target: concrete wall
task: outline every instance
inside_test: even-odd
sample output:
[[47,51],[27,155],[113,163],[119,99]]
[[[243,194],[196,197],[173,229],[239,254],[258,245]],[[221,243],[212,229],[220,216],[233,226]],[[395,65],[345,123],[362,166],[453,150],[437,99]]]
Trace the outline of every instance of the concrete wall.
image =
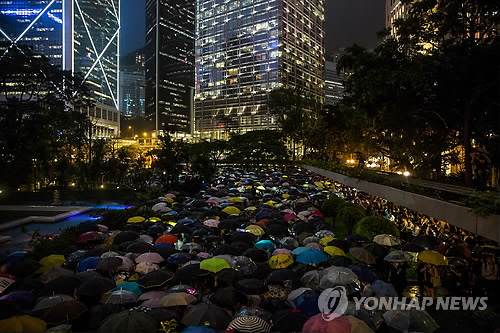
[[485,238],[499,242],[500,240],[500,216],[496,215],[491,215],[486,218],[476,216],[469,208],[413,193],[386,186],[357,179],[333,172],[306,165],[303,165],[304,168],[318,174],[359,190],[385,199],[399,205],[446,222],[466,230],[477,234]]

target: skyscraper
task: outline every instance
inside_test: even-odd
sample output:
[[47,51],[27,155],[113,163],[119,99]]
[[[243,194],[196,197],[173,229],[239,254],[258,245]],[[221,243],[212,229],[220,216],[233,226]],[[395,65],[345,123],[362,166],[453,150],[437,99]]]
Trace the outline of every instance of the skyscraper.
[[281,87],[296,87],[315,99],[320,103],[324,103],[324,0],[197,0],[196,15],[196,73],[195,106],[196,128],[202,138],[212,138],[219,137],[221,132],[228,124],[241,132],[257,129],[277,127],[277,121],[268,108],[268,96],[273,89]]
[[122,115],[128,116],[145,117],[145,67],[143,49],[141,49],[133,52],[121,59],[120,66],[120,111]]
[[50,59],[52,64],[66,70],[81,73],[91,91],[91,95],[97,104],[95,108],[80,111],[88,114],[96,123],[96,135],[112,136],[119,134],[118,95],[118,65],[119,32],[120,24],[119,10],[120,4],[118,0],[0,0],[0,56],[16,45],[26,45],[31,47],[35,53],[45,55]]
[[166,129],[180,133],[192,133],[191,124],[193,109],[194,65],[194,16],[195,4],[194,0],[146,0],[146,46],[145,50],[146,72],[146,117],[154,123],[157,131]]
[[405,18],[407,15],[410,4],[405,4],[400,0],[386,0],[386,11],[385,9],[386,17],[385,16],[386,25],[385,23],[386,28],[390,29],[390,34],[395,36],[396,31],[394,25],[393,27],[394,22],[398,19]]
[[341,99],[343,95],[344,89],[343,81],[345,80],[345,75],[342,73],[337,73],[337,61],[336,57],[332,57],[325,62],[325,105],[334,105],[338,104]]

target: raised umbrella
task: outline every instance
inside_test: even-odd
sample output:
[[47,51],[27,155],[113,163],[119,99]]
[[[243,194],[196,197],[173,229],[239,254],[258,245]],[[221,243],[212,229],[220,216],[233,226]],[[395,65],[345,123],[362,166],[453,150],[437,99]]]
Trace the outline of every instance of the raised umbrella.
[[314,249],[309,250],[311,251],[307,251],[303,252],[297,256],[296,261],[301,263],[310,265],[315,264],[319,264],[323,262],[327,261],[328,257],[327,256],[324,252]]
[[194,250],[199,250],[201,251],[203,249],[201,245],[197,243],[185,243],[181,248],[181,250],[191,252]]
[[395,263],[400,263],[404,262],[411,261],[413,257],[411,255],[404,251],[402,251],[398,250],[400,251],[395,251],[391,252],[386,256],[384,258],[385,261]]
[[333,246],[325,246],[323,250],[324,252],[331,256],[345,256],[345,252],[341,249],[337,247]]
[[231,321],[231,316],[223,309],[213,304],[201,303],[190,307],[186,310],[182,319],[182,323],[187,326],[202,326],[206,324],[211,328],[218,330],[225,330]]
[[448,263],[447,258],[438,252],[430,250],[426,250],[419,253],[417,258],[422,262],[432,264],[438,266],[443,266],[448,265]]
[[376,264],[376,259],[372,253],[365,249],[360,247],[352,247],[354,248],[350,248],[349,253],[356,259],[361,263],[368,264]]
[[241,274],[245,276],[246,275],[250,275],[254,273],[258,268],[254,261],[252,259],[245,256],[236,256],[232,258],[234,261],[232,267]]
[[78,244],[86,243],[92,241],[98,241],[103,240],[106,238],[105,237],[102,233],[95,231],[89,231],[91,232],[86,232],[77,237],[76,241],[74,241]]
[[294,299],[293,302],[296,308],[303,312],[307,313],[308,315],[312,316],[320,312],[318,304],[318,301],[320,294],[317,290],[308,290],[303,293]]
[[340,316],[328,321],[323,318],[324,315],[320,313],[310,318],[304,325],[302,329],[302,333],[334,333],[338,332],[347,333],[375,333],[365,322],[350,315],[348,316]]
[[322,250],[324,249],[322,245],[318,243],[309,243],[305,245],[305,247],[320,251],[324,251]]
[[149,308],[157,308],[162,307],[164,306],[160,303],[160,299],[166,295],[167,295],[167,293],[163,291],[157,291],[153,290],[145,293],[139,296],[138,301],[141,302],[141,306],[143,306]]
[[147,274],[149,273],[160,269],[159,265],[155,264],[147,263],[140,263],[136,265],[135,270],[137,272],[141,274]]
[[421,252],[425,250],[425,248],[417,244],[411,243],[406,243],[408,244],[401,245],[399,248],[400,250],[408,252],[412,252],[417,253]]
[[50,269],[62,266],[66,261],[64,255],[57,255],[53,254],[55,255],[50,255],[41,259],[39,262],[42,266],[37,271],[37,273],[43,273],[49,271]]
[[418,245],[425,248],[426,249],[431,250],[439,246],[441,242],[436,237],[429,235],[421,235],[414,238],[411,243],[414,244]]
[[170,272],[165,270],[156,270],[158,271],[151,272],[141,277],[137,280],[137,282],[142,288],[147,289],[161,287],[168,283],[173,276],[173,273]]
[[354,284],[359,288],[360,284],[359,280],[356,274],[351,270],[347,268],[341,267],[337,267],[334,266],[327,268],[320,272],[320,288],[325,289],[337,286],[338,285],[345,285],[343,286]]
[[42,333],[46,332],[46,322],[38,318],[33,317],[28,315],[23,315],[21,316],[14,316],[4,320],[0,320],[0,332],[14,332],[19,333],[23,332],[30,333]]
[[147,315],[141,312],[131,311],[126,310],[121,312],[114,314],[106,318],[103,322],[99,328],[99,333],[122,333],[126,332],[143,333],[156,333],[158,328],[158,323],[154,319]]
[[45,322],[52,324],[57,324],[66,323],[81,316],[85,312],[87,311],[87,307],[84,304],[73,299],[61,302],[51,307],[44,311],[40,316]]
[[[23,310],[31,310],[35,304],[35,297],[33,293],[26,291],[14,291],[0,297],[0,300],[4,306],[9,304],[15,306],[13,307],[18,307],[19,312],[16,310],[14,314],[19,314]],[[5,308],[0,308],[0,310],[5,311]],[[5,312],[11,313],[11,310]],[[6,319],[1,317],[0,317],[0,319]]]
[[230,266],[227,260],[219,258],[209,258],[211,259],[207,259],[203,260],[200,264],[201,269],[215,273],[225,268],[230,268]]
[[194,295],[188,293],[182,292],[177,292],[175,293],[168,293],[161,298],[159,302],[163,307],[185,306],[195,302],[198,300]]
[[321,278],[320,274],[318,270],[313,270],[305,273],[300,279],[302,285],[308,288],[314,289],[318,289],[319,288],[320,278]]
[[248,232],[254,235],[255,236],[262,236],[265,232],[262,228],[262,227],[258,225],[253,224],[251,225],[250,225],[245,228],[246,232]]
[[167,260],[168,263],[173,264],[182,265],[188,262],[188,261],[196,259],[194,255],[187,253],[183,252],[179,252],[169,256]]
[[345,252],[347,252],[351,247],[352,246],[350,242],[346,240],[334,239],[336,240],[333,240],[326,245],[331,246],[335,246],[341,249]]
[[375,294],[377,296],[386,297],[398,297],[398,295],[395,289],[392,284],[386,282],[381,280],[376,280],[371,283],[370,288]]
[[373,269],[367,266],[359,264],[354,264],[350,266],[349,265],[349,269],[355,273],[359,279],[360,281],[364,281],[371,282],[379,279],[379,277],[376,272],[373,271]]
[[269,323],[257,316],[239,316],[232,320],[229,324],[227,328],[229,330],[234,330],[238,332],[244,333],[265,332],[270,332],[271,326]]
[[347,267],[351,265],[353,262],[351,259],[345,256],[333,256],[332,258],[328,259],[328,264],[331,266]]
[[247,232],[236,232],[232,234],[230,238],[231,242],[243,242],[254,243],[256,239],[256,237],[254,234]]
[[267,262],[268,258],[268,256],[267,252],[261,249],[253,248],[249,249],[244,251],[246,252],[243,252],[243,255],[249,258],[250,258],[256,262]]
[[303,246],[305,247],[298,247],[291,252],[294,255],[299,255],[304,252],[312,250],[312,249],[313,248],[309,247]]
[[380,245],[376,243],[373,243],[366,246],[365,249],[372,253],[376,258],[384,258],[389,252],[389,250],[384,246]]
[[143,253],[152,252],[154,251],[154,247],[152,245],[142,241],[136,241],[127,246],[126,250],[127,252],[136,253]]
[[113,244],[115,245],[119,245],[125,242],[132,241],[133,241],[139,238],[139,236],[136,232],[130,231],[123,231],[119,233],[113,238]]
[[381,235],[376,235],[373,240],[376,243],[380,245],[389,246],[396,246],[401,244],[401,241],[396,237],[390,234],[379,234]]
[[17,262],[11,266],[7,269],[7,273],[8,273],[15,276],[17,280],[23,279],[35,273],[41,266],[38,262],[33,259],[29,258],[25,258],[21,261]]
[[62,276],[70,276],[74,274],[74,272],[68,269],[67,269],[60,267],[53,267],[42,274],[39,279],[43,282],[47,283],[50,281]]
[[293,332],[298,330],[298,328],[301,328],[309,318],[307,314],[299,311],[285,310],[280,310],[273,314],[272,321],[273,325],[271,329],[274,332]]
[[138,300],[138,296],[133,292],[128,290],[120,289],[118,290],[112,291],[108,294],[106,294],[102,297],[101,302],[101,303],[106,304],[127,304],[136,303]]
[[75,290],[82,284],[82,280],[75,275],[69,276],[61,276],[50,281],[40,290],[39,296],[50,296],[56,294],[60,294],[73,295]]
[[255,242],[255,247],[259,249],[272,249],[276,248],[276,246],[272,241],[268,240],[262,240],[256,243]]
[[142,294],[143,291],[137,282],[133,282],[130,281],[126,282],[118,283],[116,287],[112,289],[112,291],[123,290],[125,290],[130,291],[134,293],[138,296]]
[[127,221],[127,223],[141,223],[145,221],[145,218],[141,216],[136,216],[129,218]]
[[42,313],[48,309],[60,303],[73,300],[73,297],[68,295],[60,294],[59,295],[55,295],[44,298],[39,302],[35,306],[32,311],[35,313]]
[[261,279],[251,278],[253,279],[246,279],[240,280],[236,282],[236,287],[240,290],[250,295],[258,295],[264,292],[265,288],[265,284],[263,280]]
[[82,283],[78,289],[76,293],[79,298],[82,297],[96,298],[100,299],[105,292],[109,291],[115,287],[115,283],[112,280],[104,278],[96,278],[94,279],[88,280]]
[[161,243],[165,243],[173,245],[174,244],[178,241],[178,238],[175,236],[171,234],[166,234],[168,235],[163,235],[159,237],[158,238],[155,242],[155,244]]
[[111,275],[115,272],[119,271],[121,267],[123,262],[121,258],[117,257],[108,257],[110,258],[105,258],[100,260],[97,264],[95,268],[98,271],[103,273],[104,274]]
[[206,276],[210,274],[209,272],[200,268],[200,264],[192,264],[190,265],[186,265],[178,269],[175,273],[173,277],[173,280],[177,282],[190,282],[193,280],[195,280],[201,276]]
[[272,253],[273,257],[274,255],[283,254],[288,255],[292,254],[292,251],[288,249],[280,248],[281,249],[277,249]]
[[295,271],[285,268],[283,269],[278,269],[274,270],[266,277],[266,281],[271,284],[275,283],[279,283],[287,280],[296,281],[300,278],[299,277]]
[[385,321],[388,326],[396,329],[402,332],[420,332],[431,333],[435,331],[439,326],[429,314],[424,310],[411,309],[409,310],[391,310],[384,313],[383,317]]
[[136,263],[143,263],[158,264],[163,262],[165,260],[164,259],[160,254],[153,252],[146,252],[148,253],[144,253],[138,256],[135,260]]
[[276,255],[271,257],[268,262],[269,265],[271,269],[276,269],[285,268],[291,265],[294,261],[292,256],[288,255],[280,254],[281,255]]
[[78,273],[79,272],[83,272],[88,270],[92,270],[96,268],[101,259],[101,258],[96,256],[94,257],[88,257],[79,262],[76,269]]

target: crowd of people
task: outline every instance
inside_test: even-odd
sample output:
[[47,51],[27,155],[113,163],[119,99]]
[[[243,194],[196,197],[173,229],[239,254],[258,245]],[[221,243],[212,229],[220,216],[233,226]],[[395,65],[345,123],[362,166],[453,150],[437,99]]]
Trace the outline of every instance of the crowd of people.
[[[171,192],[140,209],[145,213],[153,210],[155,217],[134,216],[128,220],[123,230],[111,230],[97,220],[80,224],[74,246],[36,261],[30,251],[17,251],[0,259],[0,277],[3,291],[0,295],[0,332],[323,332],[432,332],[439,328],[439,320],[419,309],[419,316],[406,314],[416,310],[371,311],[353,308],[353,296],[378,297],[457,295],[488,295],[490,304],[497,303],[498,283],[497,247],[452,225],[423,215],[300,169],[286,170],[264,170],[253,172],[231,169],[221,170],[214,179],[195,195]],[[362,207],[368,215],[379,215],[396,224],[402,233],[400,238],[383,234],[370,239],[357,234],[339,238],[320,210],[321,203],[330,196],[337,196]],[[319,300],[323,290],[343,286],[350,303],[343,315],[329,321],[324,318]],[[419,290],[412,295],[413,285]]]

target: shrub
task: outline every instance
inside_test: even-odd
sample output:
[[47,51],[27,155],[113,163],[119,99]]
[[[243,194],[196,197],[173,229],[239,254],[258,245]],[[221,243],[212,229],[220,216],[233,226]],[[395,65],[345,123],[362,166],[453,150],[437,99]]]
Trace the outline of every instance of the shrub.
[[339,211],[336,217],[336,224],[344,224],[347,228],[349,234],[352,234],[353,229],[357,222],[358,222],[366,216],[364,212],[360,209],[356,207],[352,207],[351,205],[344,205]]
[[321,211],[325,217],[336,217],[338,210],[339,206],[344,204],[345,200],[336,196],[332,196],[322,202],[321,207]]
[[375,236],[379,234],[391,234],[399,238],[399,231],[394,223],[382,217],[378,216],[368,216],[361,219],[355,226],[353,232],[354,234],[358,234],[366,237],[371,240]]
[[[58,235],[52,238],[48,237],[36,238],[30,242],[30,246],[33,248],[32,255],[34,259],[39,260],[42,258],[52,254],[62,254],[66,248],[76,244],[76,239],[78,236],[78,228],[74,226],[65,229]],[[36,236],[36,232],[34,236]]]

